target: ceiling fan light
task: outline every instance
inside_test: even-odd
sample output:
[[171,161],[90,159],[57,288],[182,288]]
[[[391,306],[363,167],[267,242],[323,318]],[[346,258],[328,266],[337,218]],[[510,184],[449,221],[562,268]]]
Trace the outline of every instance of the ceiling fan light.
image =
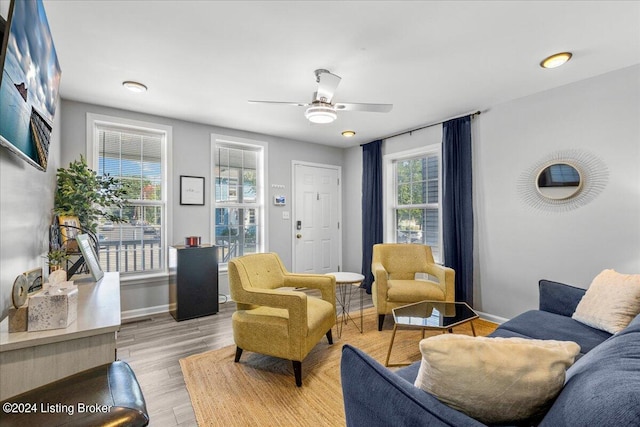
[[326,105],[315,105],[308,108],[305,112],[305,116],[310,122],[320,124],[327,124],[333,122],[337,117],[335,110],[332,106]]
[[570,60],[573,55],[569,52],[561,52],[563,53],[558,53],[550,56],[544,59],[540,64],[541,67],[546,68],[555,68],[560,66],[564,64]]

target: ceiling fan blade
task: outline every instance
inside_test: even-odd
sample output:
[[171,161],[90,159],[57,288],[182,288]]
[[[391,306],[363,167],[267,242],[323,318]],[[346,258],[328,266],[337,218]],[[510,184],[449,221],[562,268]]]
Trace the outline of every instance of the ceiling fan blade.
[[338,86],[342,78],[325,70],[317,70],[316,72],[318,84],[315,100],[327,103],[331,103],[331,101]]
[[352,111],[373,112],[377,112],[384,113],[389,112],[393,109],[393,104],[382,104],[360,103],[336,103],[335,106],[336,110],[341,111]]
[[311,105],[309,103],[291,102],[270,101],[256,100],[250,100],[247,102],[257,104],[279,104],[283,105],[300,106],[302,107]]

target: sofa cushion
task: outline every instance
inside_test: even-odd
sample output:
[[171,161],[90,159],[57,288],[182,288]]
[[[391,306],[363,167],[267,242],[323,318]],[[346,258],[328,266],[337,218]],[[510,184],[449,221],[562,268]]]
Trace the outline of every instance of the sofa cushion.
[[441,403],[433,396],[417,388],[411,383],[400,377],[360,350],[349,345],[344,345],[342,349],[341,368],[341,382],[345,407],[346,425],[350,427],[361,426],[430,426],[481,427],[483,424]]
[[535,339],[549,340],[572,341],[576,342],[581,348],[581,353],[586,353],[610,337],[610,333],[587,326],[569,317],[538,310],[530,310],[502,324],[491,336],[505,336],[504,330],[511,331],[521,335]]
[[565,385],[552,407],[542,421],[541,426],[605,426],[626,426],[637,425],[640,418],[640,316],[637,316],[626,329],[613,336],[577,361],[567,372]]
[[453,334],[445,334],[424,339],[420,343],[422,362],[415,382],[416,386],[432,394],[444,403],[482,422],[495,423],[520,422],[541,417],[563,386],[566,370],[574,361],[580,350],[579,346],[573,342],[536,340],[521,338],[501,338],[475,337]]
[[621,274],[609,269],[603,271],[595,277],[573,314],[572,318],[585,324],[614,334],[625,328],[633,318],[640,313],[640,274]]
[[547,280],[539,280],[539,310],[571,317],[580,301],[584,295],[586,291],[585,289],[576,287],[558,282]]

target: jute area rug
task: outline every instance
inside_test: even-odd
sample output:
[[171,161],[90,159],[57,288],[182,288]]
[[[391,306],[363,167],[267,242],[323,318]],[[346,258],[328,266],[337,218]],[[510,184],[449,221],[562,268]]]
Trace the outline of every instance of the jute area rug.
[[[303,387],[296,387],[291,361],[280,359],[244,351],[240,363],[234,363],[235,345],[181,359],[180,364],[199,426],[345,426],[345,419],[340,377],[340,363],[342,346],[347,343],[361,349],[384,365],[392,333],[392,324],[388,318],[382,331],[377,331],[377,316],[373,307],[364,311],[364,333],[360,333],[351,322],[343,327],[341,339],[337,337],[337,331],[333,329],[334,344],[330,346],[324,337],[302,363]],[[419,361],[421,357],[418,344],[422,336],[420,331],[399,329],[394,342],[390,363]],[[496,325],[477,319],[474,324],[477,335],[486,335],[492,332]],[[454,333],[471,334],[471,327],[465,325],[454,328]],[[428,331],[427,336],[439,334]],[[355,312],[356,320],[359,326],[359,318]]]

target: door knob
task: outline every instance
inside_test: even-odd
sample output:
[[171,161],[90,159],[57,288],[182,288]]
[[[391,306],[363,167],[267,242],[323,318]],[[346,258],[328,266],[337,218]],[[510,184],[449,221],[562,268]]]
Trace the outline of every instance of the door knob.
[[296,233],[296,236],[299,240],[302,236],[302,234],[298,233],[297,235]]

